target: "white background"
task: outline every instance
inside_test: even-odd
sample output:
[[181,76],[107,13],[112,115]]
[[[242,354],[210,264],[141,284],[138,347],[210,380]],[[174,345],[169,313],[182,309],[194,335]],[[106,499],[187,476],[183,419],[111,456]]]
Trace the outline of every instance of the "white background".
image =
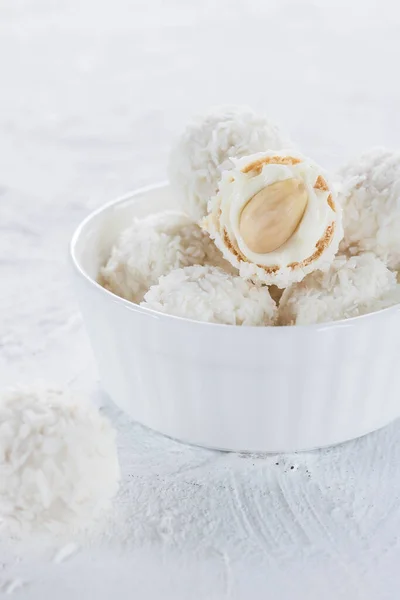
[[[91,209],[138,186],[164,179],[169,145],[191,114],[220,103],[248,103],[284,125],[303,151],[332,169],[370,145],[398,146],[400,93],[398,66],[400,50],[400,12],[396,0],[252,0],[55,0],[0,0],[0,384],[45,380],[81,390],[106,403],[98,388],[96,369],[70,286],[67,258],[67,244],[74,227]],[[52,563],[53,548],[11,548],[5,540],[0,544],[0,587],[19,579],[24,587],[14,592],[17,598],[154,599],[339,600],[389,600],[398,598],[400,587],[400,431],[398,423],[359,441],[331,450],[288,457],[238,456],[187,448],[146,431],[105,406],[118,428],[124,480],[115,510],[103,532],[89,541],[77,540],[77,552],[61,566]]]

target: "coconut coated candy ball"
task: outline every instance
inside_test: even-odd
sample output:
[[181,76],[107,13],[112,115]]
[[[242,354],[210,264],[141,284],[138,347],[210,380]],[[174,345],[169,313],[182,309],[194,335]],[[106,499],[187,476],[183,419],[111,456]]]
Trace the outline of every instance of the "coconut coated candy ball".
[[234,160],[234,168],[223,173],[218,192],[208,203],[208,216],[202,220],[201,225],[209,234],[226,259],[239,270],[241,276],[258,282],[285,288],[292,283],[300,281],[308,274],[317,269],[323,270],[328,268],[338,250],[339,243],[343,235],[341,209],[334,189],[325,172],[311,160],[295,152],[283,151],[269,151]]
[[188,125],[172,150],[169,163],[169,175],[171,184],[179,195],[182,209],[196,222],[207,213],[207,204],[211,196],[216,194],[222,171],[232,168],[231,158],[237,158],[267,150],[279,150],[292,145],[287,136],[273,123],[249,108],[234,106],[216,107],[204,115],[195,118]]
[[380,259],[370,252],[353,257],[339,256],[335,258],[329,270],[325,273],[318,271],[307,276],[302,282],[294,284],[285,290],[280,301],[278,320],[279,325],[308,325],[318,323],[324,323],[353,317],[375,311],[393,304],[399,296],[398,287],[395,273],[391,272]]
[[240,277],[229,274],[218,268],[209,266],[194,266],[175,270],[160,279],[157,285],[153,286],[145,296],[142,306],[161,312],[198,321],[231,325],[243,325],[256,326],[273,324],[276,314],[276,305],[269,293],[267,287],[258,287]]
[[104,287],[121,297],[132,302],[139,303],[151,286],[157,283],[159,277],[177,268],[199,264],[210,264],[223,267],[232,273],[233,269],[224,259],[207,234],[201,230],[199,226],[191,221],[188,216],[180,212],[167,211],[139,219],[134,219],[130,227],[123,231],[111,251],[111,255],[106,264],[101,270],[100,281]]
[[389,268],[400,271],[400,153],[378,148],[364,153],[357,159],[344,166],[339,173],[342,180],[343,192],[342,203],[343,207],[344,239],[340,248],[353,254],[368,251],[373,252],[387,264]]

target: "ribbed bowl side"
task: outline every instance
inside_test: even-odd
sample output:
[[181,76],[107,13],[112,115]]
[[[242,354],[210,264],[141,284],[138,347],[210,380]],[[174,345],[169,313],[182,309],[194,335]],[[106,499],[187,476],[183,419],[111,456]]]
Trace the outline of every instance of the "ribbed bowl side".
[[153,429],[180,440],[209,447],[242,451],[293,451],[331,445],[362,435],[385,424],[400,415],[400,371],[395,364],[400,353],[400,312],[393,311],[352,321],[350,325],[322,328],[276,328],[272,329],[219,327],[156,315],[132,308],[79,278],[78,294],[104,387],[116,403],[136,420]]

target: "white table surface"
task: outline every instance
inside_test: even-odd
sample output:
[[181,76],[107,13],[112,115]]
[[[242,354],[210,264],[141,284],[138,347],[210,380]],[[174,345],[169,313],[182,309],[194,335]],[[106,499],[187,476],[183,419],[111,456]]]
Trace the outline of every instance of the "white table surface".
[[[97,401],[107,404],[99,389],[96,369],[71,288],[67,265],[67,244],[74,227],[91,209],[138,186],[164,179],[169,144],[191,113],[219,103],[249,103],[284,124],[303,150],[332,169],[365,147],[380,144],[396,147],[399,139],[400,88],[397,65],[400,48],[400,14],[396,0],[252,0],[113,0],[2,0],[0,8],[0,385],[45,380],[88,392]],[[53,564],[54,547],[10,547],[6,539],[0,542],[0,590],[12,592],[11,584],[22,583],[14,597],[34,599],[146,599],[347,600],[397,600],[400,589],[400,423],[335,449],[286,457],[240,456],[184,447],[143,429],[106,406],[119,432],[119,446],[124,477],[121,492],[104,533],[87,542],[76,539],[77,551],[62,564]]]

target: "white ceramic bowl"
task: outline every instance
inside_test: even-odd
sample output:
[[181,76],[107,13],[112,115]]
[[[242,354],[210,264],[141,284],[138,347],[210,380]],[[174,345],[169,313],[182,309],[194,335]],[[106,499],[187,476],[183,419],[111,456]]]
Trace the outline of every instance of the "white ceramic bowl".
[[373,314],[328,324],[303,327],[252,328],[203,323],[161,314],[130,303],[114,295],[96,283],[99,267],[104,263],[119,232],[129,224],[131,217],[174,207],[174,197],[166,184],[139,190],[98,210],[85,219],[74,234],[71,249],[78,298],[97,361],[103,386],[115,403],[135,420],[159,432],[188,443],[219,449],[242,451],[295,451],[332,445],[360,436],[385,425],[400,415],[400,307],[396,306]]

